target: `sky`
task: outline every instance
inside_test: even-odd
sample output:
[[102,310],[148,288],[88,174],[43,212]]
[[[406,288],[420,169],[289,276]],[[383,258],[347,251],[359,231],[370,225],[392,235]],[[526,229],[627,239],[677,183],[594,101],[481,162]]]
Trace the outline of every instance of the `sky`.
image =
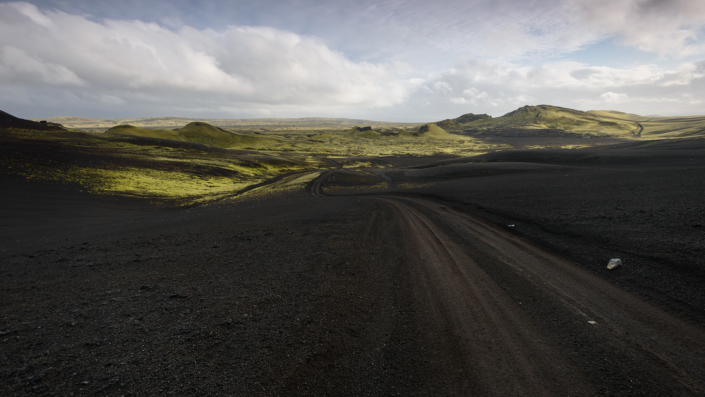
[[372,1],[303,0],[215,1],[59,0],[0,2],[0,109],[20,117],[77,116],[107,118],[174,116],[203,118],[340,117],[390,121],[427,122],[473,113],[499,116],[525,105],[548,104],[582,110],[616,110],[644,115],[705,115],[705,1],[701,0],[404,0]]

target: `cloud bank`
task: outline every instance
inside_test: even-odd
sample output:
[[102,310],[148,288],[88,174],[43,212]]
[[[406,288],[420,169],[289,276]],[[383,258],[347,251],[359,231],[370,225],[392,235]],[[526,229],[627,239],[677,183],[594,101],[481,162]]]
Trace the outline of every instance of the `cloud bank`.
[[[195,4],[185,0],[145,7],[114,7],[124,13],[154,11],[152,17],[97,17],[76,10],[60,11],[62,2],[48,1],[54,7],[41,7],[25,2],[0,3],[0,108],[24,116],[79,115],[113,117],[171,115],[207,117],[288,117],[311,116],[352,117],[422,121],[453,117],[468,112],[500,115],[523,105],[545,103],[581,109],[614,109],[645,114],[705,114],[705,2],[698,0],[511,0],[443,1],[436,6],[420,0],[333,3],[309,0],[293,3],[270,1],[239,3],[212,1]],[[606,39],[653,55],[653,61],[608,66],[572,59],[570,55]],[[197,20],[211,16],[216,20],[238,22],[211,27]],[[75,1],[87,10],[92,2]],[[248,21],[262,22],[268,26],[252,26]],[[98,3],[105,9],[113,2]]]
[[181,96],[183,103],[234,107],[241,103],[251,107],[281,105],[324,107],[383,107],[403,102],[408,94],[408,84],[397,77],[403,65],[377,64],[353,62],[315,39],[266,27],[232,26],[222,31],[198,30],[186,26],[174,31],[154,23],[118,20],[93,21],[85,17],[54,11],[45,11],[27,3],[0,4],[0,84],[38,88],[47,87],[62,88],[79,96],[99,92],[114,98],[135,99],[141,95],[144,99]]
[[673,69],[662,68],[656,65],[643,65],[627,68],[616,68],[586,65],[578,62],[562,61],[527,67],[514,64],[479,61],[469,61],[426,80],[407,102],[406,106],[425,110],[432,120],[453,117],[467,112],[500,115],[525,105],[550,104],[584,110],[613,109],[642,114],[680,115],[705,113],[705,62],[686,62]]

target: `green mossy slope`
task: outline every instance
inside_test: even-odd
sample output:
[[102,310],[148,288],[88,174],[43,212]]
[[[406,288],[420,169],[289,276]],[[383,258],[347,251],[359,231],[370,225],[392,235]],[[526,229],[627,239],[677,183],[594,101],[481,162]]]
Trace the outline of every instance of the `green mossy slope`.
[[257,135],[241,134],[236,133],[202,122],[192,122],[181,128],[172,130],[156,129],[148,129],[136,127],[129,125],[122,125],[111,128],[106,133],[111,134],[174,140],[198,143],[225,148],[242,148],[267,149],[280,148],[284,146],[289,146],[286,143],[273,138],[262,137]]
[[425,124],[419,128],[418,134],[423,137],[439,139],[460,140],[464,140],[468,138],[466,138],[452,134],[435,124]]
[[602,112],[588,112],[548,105],[541,105],[537,106],[525,106],[497,118],[493,118],[486,115],[464,115],[456,119],[444,120],[438,124],[452,132],[469,131],[480,132],[505,129],[526,130],[528,135],[533,130],[561,130],[567,132],[585,135],[628,137],[637,134],[640,128],[636,121],[617,118],[613,115]]

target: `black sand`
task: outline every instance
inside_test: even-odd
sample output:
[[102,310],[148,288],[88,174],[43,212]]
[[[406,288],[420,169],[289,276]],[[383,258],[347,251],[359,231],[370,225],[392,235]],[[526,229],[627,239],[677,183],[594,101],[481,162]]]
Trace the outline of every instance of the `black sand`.
[[[535,151],[488,154],[482,163],[404,170],[387,169],[388,189],[359,190],[334,176],[321,184],[327,197],[313,197],[305,191],[249,202],[226,202],[188,209],[158,208],[139,201],[92,196],[66,187],[3,177],[0,204],[0,285],[3,299],[0,308],[0,376],[4,395],[383,395],[507,394],[636,395],[702,395],[704,381],[691,371],[705,366],[702,348],[705,322],[704,267],[705,225],[705,158],[701,140],[689,140],[675,146],[666,144],[585,151]],[[408,204],[448,238],[447,243],[478,261],[479,267],[518,314],[525,317],[565,365],[565,372],[553,380],[529,361],[498,368],[497,379],[519,379],[514,370],[535,380],[508,390],[510,382],[488,383],[474,377],[485,362],[503,354],[499,352],[455,359],[451,349],[465,344],[451,339],[453,331],[437,327],[413,269],[424,264],[404,220],[376,197],[391,195],[428,204]],[[425,206],[438,205],[488,222],[519,241],[529,241],[566,260],[577,269],[647,308],[655,316],[665,316],[688,330],[659,331],[663,341],[689,334],[691,355],[685,364],[652,354],[662,347],[637,344],[640,329],[607,328],[586,332],[563,307],[492,258],[482,259],[487,254],[453,226],[452,219]],[[404,166],[447,161],[447,159],[399,159]],[[603,268],[611,257],[620,257],[625,265],[610,272]],[[511,354],[544,354],[543,361],[553,356],[519,346]]]

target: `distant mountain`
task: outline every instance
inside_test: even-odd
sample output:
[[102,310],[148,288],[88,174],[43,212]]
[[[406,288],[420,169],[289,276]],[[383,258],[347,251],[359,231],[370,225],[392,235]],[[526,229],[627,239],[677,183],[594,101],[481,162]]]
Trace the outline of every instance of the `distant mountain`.
[[174,140],[198,143],[225,148],[271,148],[288,144],[273,138],[264,137],[253,134],[242,134],[236,133],[202,122],[192,122],[181,128],[171,130],[163,129],[148,129],[126,125],[121,125],[111,128],[105,132],[109,134],[143,137]]
[[[204,122],[214,126],[231,129],[251,129],[255,128],[278,129],[301,129],[305,128],[348,129],[357,125],[368,125],[376,128],[381,127],[411,127],[419,123],[402,123],[340,118],[319,118],[315,117],[301,118],[269,118],[247,119],[199,119],[179,117],[164,117],[130,118],[123,119],[111,118],[102,119],[82,117],[72,117],[60,116],[43,119],[52,122],[60,123],[72,128],[99,130],[126,124],[137,127],[150,128],[180,128],[192,122]],[[39,122],[39,119],[32,119]]]
[[638,134],[640,130],[639,124],[634,121],[600,113],[594,113],[547,105],[525,106],[499,117],[495,118],[485,115],[466,114],[455,119],[441,121],[437,124],[450,132],[468,134],[507,134],[521,136],[549,135],[553,134],[558,135],[567,133],[591,136],[633,136]]

